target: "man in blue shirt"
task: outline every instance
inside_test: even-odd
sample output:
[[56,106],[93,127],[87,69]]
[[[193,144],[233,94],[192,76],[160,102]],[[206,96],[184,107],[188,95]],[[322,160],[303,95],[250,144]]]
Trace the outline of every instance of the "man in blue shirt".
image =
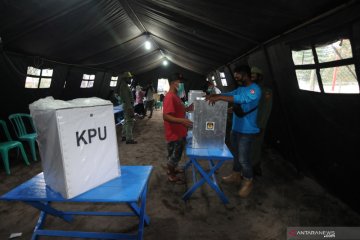
[[260,130],[257,125],[257,108],[261,95],[261,89],[257,84],[251,81],[251,68],[245,64],[234,69],[234,78],[240,87],[228,93],[214,94],[206,96],[206,100],[213,104],[217,101],[225,101],[233,104],[233,115],[231,137],[231,142],[234,153],[233,172],[230,176],[223,177],[223,181],[226,183],[242,184],[238,194],[241,197],[247,197],[251,191],[253,186],[253,172],[250,155],[251,146]]

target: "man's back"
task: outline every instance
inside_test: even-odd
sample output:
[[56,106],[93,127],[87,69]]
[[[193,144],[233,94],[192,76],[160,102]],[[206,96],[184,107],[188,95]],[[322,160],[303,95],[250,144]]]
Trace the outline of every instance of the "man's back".
[[132,94],[132,93],[129,87],[126,83],[126,82],[121,81],[123,82],[120,82],[119,95],[124,105],[132,105],[134,104],[134,100]]

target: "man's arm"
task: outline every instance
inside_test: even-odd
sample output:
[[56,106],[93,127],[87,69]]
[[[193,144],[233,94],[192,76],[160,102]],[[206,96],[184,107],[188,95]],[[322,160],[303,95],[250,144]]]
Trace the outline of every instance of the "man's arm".
[[219,94],[211,94],[206,96],[206,100],[210,102],[208,103],[214,105],[216,101],[225,101],[231,103],[235,102],[234,101],[234,97],[232,96],[227,96]]
[[189,119],[185,118],[179,118],[175,117],[170,114],[168,114],[164,113],[163,116],[163,120],[166,121],[173,123],[176,123],[181,124],[187,127],[191,127],[193,123]]

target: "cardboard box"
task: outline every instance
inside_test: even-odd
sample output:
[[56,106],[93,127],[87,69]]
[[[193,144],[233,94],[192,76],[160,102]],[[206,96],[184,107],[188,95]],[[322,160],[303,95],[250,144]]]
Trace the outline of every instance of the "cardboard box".
[[113,106],[110,101],[104,100],[97,98],[77,99],[66,102],[47,97],[30,104],[30,112],[33,118],[38,135],[37,141],[39,148],[44,176],[46,184],[54,190],[61,193],[64,198],[72,198],[100,185],[116,177],[120,176],[120,164],[118,154],[117,140],[114,121]]

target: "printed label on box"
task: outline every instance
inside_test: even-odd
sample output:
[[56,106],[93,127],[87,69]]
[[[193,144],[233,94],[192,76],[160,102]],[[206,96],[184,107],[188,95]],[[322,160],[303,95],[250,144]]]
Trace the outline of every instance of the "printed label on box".
[[206,122],[206,126],[205,130],[209,130],[214,131],[215,129],[215,122]]

